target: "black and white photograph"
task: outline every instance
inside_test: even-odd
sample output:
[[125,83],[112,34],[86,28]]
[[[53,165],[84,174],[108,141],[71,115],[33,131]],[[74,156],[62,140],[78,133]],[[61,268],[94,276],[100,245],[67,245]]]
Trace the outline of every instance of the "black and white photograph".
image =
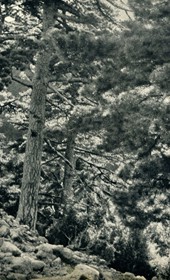
[[170,0],[0,0],[0,280],[170,280]]

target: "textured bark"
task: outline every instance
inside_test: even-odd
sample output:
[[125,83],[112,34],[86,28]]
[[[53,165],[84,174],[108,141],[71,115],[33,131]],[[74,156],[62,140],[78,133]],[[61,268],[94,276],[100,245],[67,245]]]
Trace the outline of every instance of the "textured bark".
[[38,200],[39,188],[40,184],[41,164],[42,151],[43,143],[43,132],[45,120],[45,104],[47,89],[47,82],[49,74],[49,64],[51,53],[50,42],[47,43],[46,37],[48,36],[48,29],[53,26],[54,22],[54,18],[56,10],[55,3],[49,1],[48,5],[44,5],[43,26],[42,43],[44,42],[38,56],[37,60],[36,69],[33,81],[33,87],[30,107],[29,124],[25,157],[24,163],[22,185],[21,190],[19,207],[17,217],[19,221],[31,227],[29,228],[35,229],[36,225],[37,216]]
[[66,162],[65,164],[64,181],[63,179],[64,196],[63,198],[64,202],[64,206],[67,211],[67,209],[69,210],[71,205],[73,201],[74,192],[73,191],[73,184],[75,168],[75,159],[74,155],[75,137],[75,133],[72,133],[70,132],[67,139],[67,145],[65,154],[65,158],[67,159],[69,163]]

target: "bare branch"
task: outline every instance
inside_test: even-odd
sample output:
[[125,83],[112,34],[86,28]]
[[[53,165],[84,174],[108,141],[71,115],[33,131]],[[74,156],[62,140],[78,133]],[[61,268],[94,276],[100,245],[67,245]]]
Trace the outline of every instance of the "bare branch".
[[43,161],[41,165],[45,165],[53,161],[60,156],[57,156],[59,155],[56,156],[51,159],[44,162]]
[[101,170],[105,170],[111,173],[112,173],[110,169],[109,171],[109,169],[105,167],[99,166],[91,162],[84,159],[85,158],[80,158],[80,159],[89,165],[94,167],[101,171]]
[[55,13],[57,14],[55,15],[63,20],[68,20],[68,21],[80,24],[81,23],[85,23],[86,21],[87,20],[83,17],[79,18],[77,18],[73,16],[68,16],[62,13]]
[[79,83],[88,84],[89,82],[89,80],[87,79],[76,78],[64,79],[58,79],[55,77],[51,79],[50,78],[49,83],[55,82],[60,83]]
[[52,92],[50,93],[56,93],[58,96],[59,97],[73,108],[74,106],[71,101],[70,101],[58,91],[51,86],[49,84],[48,87]]
[[70,14],[74,14],[75,16],[80,17],[80,15],[79,11],[72,7],[74,6],[70,5],[67,3],[61,0],[59,2],[58,0],[57,7],[57,8],[65,12],[69,12]]
[[126,14],[131,21],[132,21],[132,19],[128,12],[129,11],[125,11]]
[[[110,15],[106,13],[100,2],[100,0],[96,0],[96,4],[98,8],[98,9],[102,15],[110,21],[115,25],[122,29],[125,29],[126,27],[114,20]],[[107,7],[106,4],[105,6]]]
[[34,42],[40,43],[40,42],[37,38],[36,40],[37,34],[32,34],[28,35],[28,34],[26,35],[20,32],[21,33],[11,33],[11,34],[9,33],[1,35],[0,36],[0,43],[5,42],[3,41],[8,41],[21,40],[28,39],[30,35],[31,38],[33,38],[33,36],[35,36],[34,38]]
[[97,156],[99,157],[108,158],[110,159],[110,156],[102,155],[96,152],[95,152],[81,148],[77,147],[75,147],[75,150],[77,150],[77,152],[81,153],[85,153]]
[[[118,9],[125,11],[125,12],[132,12],[132,10],[128,8],[125,7],[125,6],[122,7],[122,6],[120,6],[119,4],[117,4],[111,0],[107,0],[107,2],[109,2],[109,4],[115,7]],[[124,5],[125,5],[125,4]]]
[[54,153],[56,153],[59,157],[63,159],[65,163],[66,162],[71,168],[73,168],[72,165],[69,160],[54,148],[51,144],[50,140],[44,139],[44,140]]
[[26,87],[32,88],[32,84],[31,84],[26,81],[19,79],[21,78],[15,77],[12,75],[12,80]]

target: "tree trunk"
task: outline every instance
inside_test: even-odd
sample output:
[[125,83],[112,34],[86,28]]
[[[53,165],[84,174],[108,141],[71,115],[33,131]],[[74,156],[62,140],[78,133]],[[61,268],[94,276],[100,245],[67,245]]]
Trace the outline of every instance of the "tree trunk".
[[76,136],[74,132],[71,132],[67,135],[69,135],[67,139],[67,144],[66,148],[65,157],[68,162],[65,163],[65,167],[63,185],[64,193],[63,195],[64,209],[69,211],[70,207],[72,204],[74,195],[73,188],[73,183],[75,168],[75,159],[74,154],[75,138]]
[[44,5],[43,19],[43,23],[42,44],[44,41],[44,45],[39,52],[37,59],[36,68],[34,77],[33,82],[33,87],[31,99],[29,121],[29,126],[28,130],[26,150],[24,163],[22,184],[20,198],[19,207],[17,215],[18,220],[23,223],[31,227],[29,228],[35,229],[36,225],[37,218],[38,200],[39,189],[40,183],[41,165],[41,161],[43,144],[43,132],[45,121],[45,103],[47,90],[47,86],[49,74],[49,64],[51,53],[50,42],[47,42],[46,37],[48,36],[48,32],[49,28],[53,26],[55,21],[54,17],[56,12],[56,6],[55,1],[50,1]]

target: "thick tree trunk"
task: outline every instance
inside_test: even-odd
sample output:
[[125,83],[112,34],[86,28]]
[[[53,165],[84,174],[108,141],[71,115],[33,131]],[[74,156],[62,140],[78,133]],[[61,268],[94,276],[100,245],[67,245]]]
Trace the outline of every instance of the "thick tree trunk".
[[76,136],[74,132],[70,132],[67,139],[67,144],[66,148],[65,157],[68,162],[65,163],[65,168],[63,184],[64,194],[63,196],[64,208],[67,212],[68,209],[68,212],[73,202],[74,193],[73,190],[73,184],[75,168],[75,159],[74,152],[75,142],[75,138]]
[[[24,163],[22,184],[20,198],[19,207],[17,217],[19,221],[31,227],[29,228],[35,229],[36,225],[37,216],[38,200],[39,188],[40,184],[41,164],[42,151],[43,143],[43,132],[45,120],[45,104],[47,89],[47,83],[49,75],[49,63],[51,54],[50,45],[50,41],[49,43],[44,45],[40,51],[37,60],[36,69],[33,81],[33,87],[31,99],[29,121],[29,126],[28,130],[26,150]],[[53,1],[49,1],[49,3],[44,5],[43,22],[43,26],[42,43],[45,42],[48,32],[49,28],[53,26],[55,21],[54,17],[56,10],[55,4]]]

